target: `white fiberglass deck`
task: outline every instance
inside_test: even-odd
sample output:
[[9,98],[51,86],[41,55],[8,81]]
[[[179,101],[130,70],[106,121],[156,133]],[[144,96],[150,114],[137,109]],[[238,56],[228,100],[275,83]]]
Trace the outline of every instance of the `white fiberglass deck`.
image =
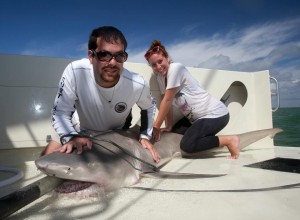
[[[276,156],[300,158],[300,148],[275,147],[275,154],[273,149],[262,149],[249,150],[241,153],[240,159],[236,160],[226,159],[227,152],[210,158],[188,159],[176,158],[166,165],[163,170],[177,172],[202,173],[219,174],[223,173],[228,175],[220,177],[197,179],[156,179],[144,178],[131,188],[123,188],[116,192],[105,195],[101,190],[95,190],[96,196],[85,198],[85,194],[68,196],[58,194],[52,191],[12,215],[7,219],[37,219],[41,220],[60,219],[185,219],[270,219],[283,219],[296,220],[299,216],[300,174],[246,167],[246,165],[270,159]],[[27,161],[23,169],[26,181],[22,180],[22,184],[26,185],[44,176],[35,167],[33,161]],[[18,182],[7,188],[6,193],[21,184]],[[35,151],[30,152],[34,155]]]

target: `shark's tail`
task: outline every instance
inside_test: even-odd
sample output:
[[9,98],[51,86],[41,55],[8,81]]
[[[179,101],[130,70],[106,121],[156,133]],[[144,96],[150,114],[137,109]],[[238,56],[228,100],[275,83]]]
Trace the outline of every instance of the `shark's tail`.
[[239,148],[240,150],[259,140],[260,140],[268,136],[271,138],[275,138],[273,137],[278,133],[283,131],[282,129],[278,128],[272,128],[270,129],[266,129],[254,131],[243,133],[238,135],[240,139],[240,143]]

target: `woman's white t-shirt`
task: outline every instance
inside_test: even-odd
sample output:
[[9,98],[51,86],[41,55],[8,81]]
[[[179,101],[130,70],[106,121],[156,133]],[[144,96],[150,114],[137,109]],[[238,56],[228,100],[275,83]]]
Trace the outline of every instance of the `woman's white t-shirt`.
[[219,100],[212,96],[205,90],[200,86],[198,82],[191,74],[183,64],[177,63],[171,63],[168,71],[167,78],[167,84],[165,87],[165,77],[163,77],[158,74],[156,74],[157,79],[161,94],[165,93],[166,89],[177,88],[177,92],[175,96],[174,105],[182,112],[184,116],[188,118],[191,123],[193,123],[197,120],[203,118],[217,118],[226,115],[228,112],[228,110],[224,104]]

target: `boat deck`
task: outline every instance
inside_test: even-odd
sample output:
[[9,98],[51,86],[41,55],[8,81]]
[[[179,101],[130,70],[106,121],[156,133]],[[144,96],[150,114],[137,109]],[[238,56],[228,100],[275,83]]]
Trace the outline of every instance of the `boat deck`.
[[[223,153],[209,157],[195,159],[181,158],[175,158],[162,169],[166,171],[189,173],[228,174],[220,177],[196,179],[160,179],[142,178],[140,182],[129,188],[123,188],[118,191],[105,194],[100,188],[96,188],[93,195],[86,197],[84,193],[75,195],[67,196],[51,191],[30,204],[11,215],[8,219],[118,219],[230,219],[285,219],[298,219],[300,213],[299,209],[300,181],[299,168],[300,148],[290,147],[277,147],[246,150],[241,153],[240,159],[236,160],[226,159],[227,153]],[[33,160],[39,155],[40,149],[28,149],[20,155],[20,148],[14,158],[21,163],[14,164],[25,173],[23,179],[11,185],[0,188],[0,197],[8,193],[37,180],[45,176],[36,169]],[[288,172],[276,171],[271,163],[264,169],[247,166],[263,161],[278,158],[292,158],[297,159],[294,167],[287,163]],[[12,150],[1,153],[1,161],[5,161],[6,165],[14,166],[12,160],[7,159],[15,152]]]
[[[255,219],[292,220],[299,219],[300,213],[300,179],[299,170],[300,148],[280,147],[273,147],[273,140],[266,138],[247,147],[238,160],[232,160],[226,159],[227,153],[195,159],[175,158],[162,169],[166,171],[190,173],[215,174],[227,174],[222,177],[194,179],[159,179],[143,178],[134,186],[106,194],[99,188],[88,189],[75,195],[64,196],[51,191],[9,216],[8,219],[36,219],[40,220],[67,219],[168,219],[176,220],[180,219],[226,219],[251,220]],[[0,97],[1,103],[6,103],[0,115],[0,167],[16,168],[23,171],[24,177],[15,183],[0,187],[0,198],[24,187],[36,182],[45,177],[35,166],[34,160],[38,158],[42,148],[39,146],[46,146],[49,135],[54,132],[50,122],[51,111],[59,80],[65,68],[73,59],[0,54],[0,68],[1,72],[0,85]],[[223,101],[230,113],[230,120],[227,126],[222,130],[222,134],[239,134],[251,131],[273,128],[270,75],[268,70],[253,72],[244,72],[188,67],[191,73],[208,92],[218,99]],[[152,70],[146,63],[133,63],[125,62],[124,66],[134,72],[138,73],[148,81],[153,95],[156,99],[158,107],[161,100],[161,96],[158,85]],[[297,158],[295,165],[290,159],[278,165],[271,162],[259,165],[270,169],[254,168],[249,165],[276,158]],[[134,106],[132,110],[133,116],[132,124],[138,123],[140,116],[140,108]],[[5,179],[14,174],[0,172],[0,184]],[[182,117],[181,113],[174,109],[174,123]],[[276,171],[275,166],[288,168],[290,172]]]

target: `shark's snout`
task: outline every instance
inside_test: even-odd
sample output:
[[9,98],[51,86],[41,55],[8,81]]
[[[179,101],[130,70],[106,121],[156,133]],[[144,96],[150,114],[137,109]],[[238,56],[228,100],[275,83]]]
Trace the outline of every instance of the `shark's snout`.
[[71,175],[72,168],[69,166],[64,166],[54,163],[49,163],[49,161],[45,163],[42,161],[37,160],[36,162],[35,160],[36,167],[40,170],[47,175],[52,176],[58,177],[60,178],[67,175]]

